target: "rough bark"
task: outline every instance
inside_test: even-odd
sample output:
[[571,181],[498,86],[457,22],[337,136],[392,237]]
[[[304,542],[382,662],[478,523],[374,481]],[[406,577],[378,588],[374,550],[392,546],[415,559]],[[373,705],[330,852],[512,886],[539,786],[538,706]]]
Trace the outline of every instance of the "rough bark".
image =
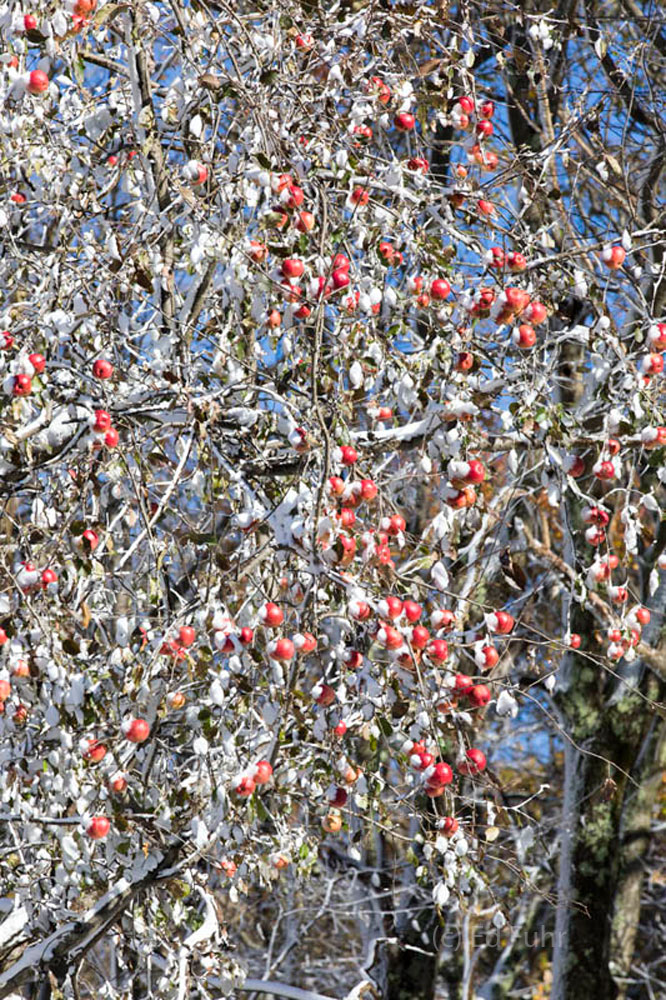
[[617,1000],[625,1000],[627,989],[627,982],[635,952],[637,932],[641,906],[641,895],[645,873],[645,861],[650,842],[650,824],[663,770],[666,766],[666,728],[663,723],[651,727],[644,744],[643,759],[639,786],[628,793],[621,825],[619,852],[619,872],[615,895],[611,929],[610,956],[610,967],[617,992]]
[[[610,999],[623,996],[612,970],[625,974],[631,963],[640,907],[641,861],[649,843],[649,821],[658,785],[655,774],[664,744],[664,724],[639,693],[653,700],[661,695],[661,682],[646,673],[638,690],[626,684],[615,690],[583,657],[572,656],[566,687],[559,702],[575,745],[565,747],[565,785],[554,958],[552,1000],[582,1000],[596,994]],[[590,627],[589,614],[581,613],[580,627]]]

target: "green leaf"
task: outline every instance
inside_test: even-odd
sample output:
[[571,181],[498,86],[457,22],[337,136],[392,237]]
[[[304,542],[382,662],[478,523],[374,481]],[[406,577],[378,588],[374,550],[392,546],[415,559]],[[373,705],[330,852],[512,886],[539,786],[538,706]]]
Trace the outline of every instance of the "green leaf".
[[81,88],[83,86],[85,73],[85,63],[82,57],[78,56],[73,65],[74,74],[76,81]]
[[384,736],[388,737],[392,735],[393,729],[388,719],[383,717],[379,717],[377,721],[380,729]]

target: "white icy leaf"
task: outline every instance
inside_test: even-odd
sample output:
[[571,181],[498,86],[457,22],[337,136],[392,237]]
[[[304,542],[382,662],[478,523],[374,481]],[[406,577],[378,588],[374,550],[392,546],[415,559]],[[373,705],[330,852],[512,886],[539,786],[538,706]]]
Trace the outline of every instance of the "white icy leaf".
[[443,563],[439,559],[433,566],[431,570],[431,577],[435,585],[438,589],[443,591],[447,589],[449,584],[449,575]]
[[444,906],[448,901],[450,895],[450,891],[446,885],[442,882],[438,882],[433,889],[433,902],[439,906]]
[[518,712],[518,703],[513,695],[507,690],[503,690],[500,694],[497,700],[496,709],[498,715],[503,716],[515,717]]
[[363,371],[359,361],[354,361],[350,368],[349,375],[349,380],[352,388],[357,389],[363,385]]

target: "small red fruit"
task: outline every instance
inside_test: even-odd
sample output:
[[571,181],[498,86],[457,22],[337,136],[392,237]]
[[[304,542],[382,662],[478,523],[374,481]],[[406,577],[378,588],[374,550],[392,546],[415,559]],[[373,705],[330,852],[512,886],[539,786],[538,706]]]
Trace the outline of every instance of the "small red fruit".
[[261,760],[256,764],[255,769],[254,780],[255,784],[260,785],[266,784],[272,776],[273,772],[273,768],[269,761],[265,760]]
[[242,778],[234,788],[235,793],[240,797],[250,797],[253,793],[255,791],[256,783],[254,779],[246,776]]
[[445,662],[448,657],[449,653],[448,643],[442,639],[435,639],[427,646],[427,654],[432,661],[437,664],[441,664]]
[[31,378],[26,374],[20,373],[14,376],[12,392],[14,396],[22,397],[26,397],[31,394],[32,388]]
[[32,71],[29,76],[29,80],[27,86],[27,90],[30,94],[35,95],[43,94],[49,87],[49,79],[47,75],[44,71],[38,69]]
[[421,605],[414,601],[407,599],[403,605],[403,610],[408,621],[414,623],[418,621],[422,615],[423,609]]
[[521,324],[512,334],[513,343],[519,348],[524,350],[531,349],[536,343],[537,338],[536,333],[532,326],[528,324]]
[[150,733],[150,727],[147,721],[141,718],[132,718],[123,724],[122,729],[124,736],[129,742],[138,743],[144,742],[148,737]]
[[470,748],[466,753],[466,759],[458,764],[458,769],[459,773],[467,775],[474,775],[482,771],[486,768],[487,762],[486,756],[480,749],[474,748]]
[[393,515],[389,520],[389,524],[386,529],[387,533],[390,535],[396,536],[402,532],[404,532],[406,528],[406,520],[400,515]]
[[626,253],[623,247],[619,245],[607,247],[601,252],[601,260],[611,269],[616,270],[622,267],[623,264],[626,257]]
[[86,833],[91,839],[98,840],[106,837],[110,828],[110,822],[108,818],[104,816],[94,816],[91,819],[86,829]]
[[430,292],[432,299],[441,301],[447,298],[452,290],[449,283],[445,278],[438,278],[433,281],[430,288]]
[[83,541],[91,551],[95,550],[99,543],[99,538],[96,532],[91,529],[85,529],[81,536]]
[[97,359],[93,364],[92,369],[93,377],[100,379],[108,379],[112,377],[114,370],[113,365],[107,359]]
[[185,625],[179,628],[179,638],[181,646],[189,647],[194,643],[196,635],[195,630],[192,626]]
[[449,764],[445,762],[439,762],[434,765],[433,773],[427,778],[427,785],[443,787],[451,783],[453,779],[453,772]]
[[336,699],[336,695],[334,689],[330,686],[326,684],[318,684],[315,689],[318,693],[315,699],[316,703],[324,707],[330,706]]
[[467,675],[461,674],[457,674],[455,678],[454,689],[460,696],[468,696],[474,687],[474,684],[471,678]]
[[283,261],[281,268],[282,274],[287,278],[299,278],[304,272],[304,265],[301,260],[294,258],[288,258]]
[[294,643],[290,639],[282,638],[277,640],[269,646],[268,653],[272,658],[286,662],[292,659],[295,653]]
[[92,738],[88,743],[87,747],[83,754],[84,759],[94,763],[98,763],[106,757],[107,750],[104,744]]
[[364,206],[368,204],[370,196],[368,190],[365,188],[358,186],[353,189],[353,190],[350,196],[350,201],[357,206]]
[[430,639],[430,634],[427,628],[418,624],[412,629],[411,638],[411,643],[414,648],[418,650],[422,650],[425,649]]
[[106,432],[111,426],[111,416],[107,411],[99,409],[95,411],[94,418],[93,429],[98,432]]
[[315,217],[310,211],[301,211],[298,215],[297,220],[295,223],[295,228],[300,232],[306,233],[311,231],[314,229],[316,222]]
[[117,773],[113,775],[109,781],[109,788],[112,793],[117,794],[121,794],[126,790],[128,783],[126,777],[121,773]]
[[264,624],[269,627],[278,627],[284,620],[284,615],[281,609],[278,605],[272,602],[267,602],[261,610],[260,612],[260,616]]
[[408,112],[399,112],[394,118],[394,124],[397,129],[404,132],[411,131],[415,126],[416,120],[414,115]]
[[477,707],[483,707],[487,705],[491,699],[491,690],[485,685],[479,684],[473,686],[469,692],[468,696],[471,702]]

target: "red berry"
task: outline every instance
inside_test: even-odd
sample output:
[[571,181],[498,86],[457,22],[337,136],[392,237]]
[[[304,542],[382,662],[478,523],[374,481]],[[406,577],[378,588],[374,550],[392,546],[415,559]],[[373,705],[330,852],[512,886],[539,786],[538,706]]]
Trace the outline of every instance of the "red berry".
[[368,204],[370,195],[367,189],[359,186],[356,186],[353,190],[350,196],[351,202],[355,205],[364,206]]
[[425,649],[430,639],[430,633],[426,627],[418,625],[412,629],[411,638],[411,643],[414,648],[418,650],[422,650]]
[[254,780],[255,784],[260,785],[266,784],[271,778],[273,771],[272,765],[266,760],[261,760],[256,764],[255,769]]
[[33,353],[28,356],[28,359],[37,374],[41,374],[45,370],[46,364],[46,360],[42,354],[38,353]]
[[133,718],[124,723],[122,728],[124,736],[129,742],[138,743],[144,742],[148,737],[150,733],[150,727],[147,721],[141,718]]
[[94,739],[90,739],[86,748],[83,754],[84,759],[94,763],[101,762],[104,758],[106,756],[107,750],[104,744],[99,741]]
[[449,654],[448,643],[442,639],[435,639],[427,646],[427,653],[430,659],[434,662],[438,664],[445,662]]
[[483,707],[488,704],[491,698],[491,694],[490,689],[485,685],[479,684],[473,686],[469,692],[468,697],[473,704],[478,707]]
[[181,645],[187,647],[191,646],[194,642],[196,637],[195,629],[191,626],[184,625],[179,628],[179,640]]
[[405,132],[414,129],[416,121],[415,116],[408,112],[399,112],[394,118],[394,124],[397,129]]
[[348,799],[348,792],[343,788],[337,787],[333,793],[329,797],[330,804],[336,807],[343,807],[346,803]]
[[619,245],[607,247],[601,252],[601,260],[611,269],[616,270],[622,267],[623,264],[626,257],[626,253],[623,247]]
[[92,372],[94,377],[100,379],[107,379],[112,377],[114,369],[112,364],[108,360],[102,359],[98,359],[93,363]]
[[287,278],[299,278],[304,272],[304,265],[301,260],[293,258],[288,258],[283,261],[281,269],[283,275]]
[[287,661],[292,659],[295,653],[295,648],[293,643],[290,639],[282,638],[277,640],[269,648],[269,655],[273,658],[278,660]]
[[109,832],[110,826],[110,822],[108,818],[104,816],[94,816],[91,819],[86,829],[86,832],[89,837],[96,840],[105,838]]
[[235,793],[240,797],[250,797],[253,793],[257,784],[254,779],[249,777],[243,777],[234,788]]
[[462,774],[473,775],[482,771],[486,768],[487,762],[485,754],[479,749],[475,748],[470,748],[466,753],[466,759],[458,764],[458,771]]
[[336,695],[334,689],[330,686],[326,684],[319,684],[314,689],[318,692],[315,698],[316,703],[324,707],[330,706],[336,699]]
[[427,779],[427,784],[434,786],[445,786],[451,783],[453,779],[453,772],[449,764],[445,762],[439,762],[434,767],[433,772]]
[[27,89],[30,94],[35,95],[43,94],[49,87],[49,79],[47,75],[44,71],[38,69],[32,71],[29,76],[29,81],[27,85]]
[[31,378],[27,374],[21,373],[14,376],[12,391],[14,396],[25,397],[31,394],[32,388]]
[[474,686],[473,682],[468,675],[461,674],[457,674],[455,678],[454,689],[456,692],[462,696],[467,696],[472,690]]
[[111,426],[111,416],[107,411],[99,409],[95,411],[93,429],[99,432],[106,432]]
[[444,300],[449,296],[451,289],[449,282],[443,278],[438,278],[433,281],[430,288],[430,293],[433,299],[438,300]]
[[284,620],[284,614],[278,605],[272,602],[268,602],[261,610],[260,615],[264,624],[269,627],[278,627]]
[[91,551],[95,550],[99,543],[99,538],[96,532],[91,529],[87,529],[82,532],[81,538]]
[[423,610],[421,605],[414,601],[410,600],[406,600],[403,606],[403,610],[408,621],[414,623],[420,619]]
[[386,530],[389,535],[393,535],[395,536],[406,530],[406,520],[400,515],[393,515],[390,519],[389,524]]

